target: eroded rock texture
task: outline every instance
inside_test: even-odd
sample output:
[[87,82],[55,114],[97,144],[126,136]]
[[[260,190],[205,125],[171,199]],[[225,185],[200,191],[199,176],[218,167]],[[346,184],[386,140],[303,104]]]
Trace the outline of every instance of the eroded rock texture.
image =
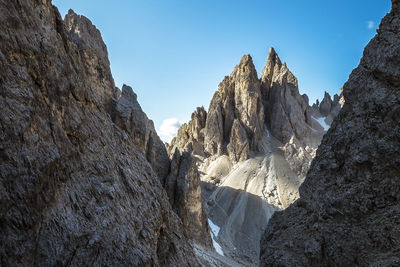
[[[261,139],[263,130],[264,113],[261,101],[260,84],[251,56],[247,55],[242,58],[240,63],[234,70],[230,76],[226,76],[224,80],[220,83],[218,91],[214,95],[211,101],[204,131],[204,150],[207,155],[221,155],[227,152],[227,144],[236,145],[231,142],[237,142],[237,146],[241,146],[248,147],[237,151],[233,149],[228,149],[228,153],[232,158],[246,160],[249,156],[250,148],[257,151],[260,150],[259,144]],[[231,130],[235,126],[233,132]]]
[[[278,56],[273,48],[271,48],[268,57],[266,65],[263,70],[261,75],[262,93],[263,93],[266,113],[266,122],[272,134],[280,141],[284,143],[288,142],[292,136],[302,141],[311,136],[313,132],[310,126],[314,125],[309,115],[306,111],[308,107],[308,101],[306,102],[304,97],[299,94],[297,78],[291,72],[287,67],[286,63],[282,63]],[[317,139],[321,139],[321,133],[319,133]]]
[[128,132],[133,142],[145,156],[160,179],[161,183],[164,184],[166,176],[169,172],[170,160],[168,156],[167,151],[163,143],[160,139],[154,127],[153,121],[149,120],[146,114],[142,110],[136,96],[131,87],[123,84],[121,96],[116,100],[114,100],[114,104],[111,110],[111,115],[114,122],[122,129]]
[[192,119],[180,128],[177,135],[168,146],[168,151],[171,157],[177,148],[180,152],[189,152],[198,159],[197,163],[203,184],[203,201],[210,219],[220,229],[215,240],[221,245],[225,255],[248,265],[258,265],[260,238],[266,227],[268,221],[273,212],[287,207],[299,197],[298,189],[304,178],[325,130],[318,120],[308,102],[308,97],[299,93],[297,80],[272,47],[260,78],[259,79],[250,55],[245,55],[234,69],[230,76],[226,76],[220,84],[211,101],[208,112],[199,107],[192,115]]
[[112,99],[118,96],[110,71],[106,48],[97,29],[85,18],[69,12],[64,22],[49,0],[38,1],[34,0],[13,1],[0,0],[0,107],[1,111],[0,122],[0,259],[3,266],[105,265],[159,266],[198,265],[182,229],[182,223],[172,210],[165,191],[143,152],[134,143],[129,133],[130,122],[124,121],[127,132],[113,123],[109,114],[113,103]]
[[187,236],[198,244],[211,248],[211,239],[210,232],[207,220],[207,216],[202,203],[201,185],[200,176],[196,164],[196,160],[190,153],[186,152],[181,154],[177,149],[173,156],[171,164],[171,172],[168,176],[166,181],[165,188],[169,197],[172,208],[179,216],[182,220]]
[[174,139],[171,143],[171,145],[167,144],[167,148],[171,157],[177,148],[181,151],[187,152],[191,152],[194,154],[204,156],[204,137],[205,125],[207,117],[207,113],[203,107],[198,107],[195,112],[192,112],[191,119],[188,123],[184,123],[179,129],[177,135],[178,137]]
[[382,21],[377,34],[366,47],[360,64],[352,73],[343,90],[345,103],[319,147],[306,179],[300,188],[300,199],[284,211],[275,213],[262,240],[261,266],[396,266],[400,264],[400,156],[400,67],[400,1],[392,0],[392,10]]
[[318,99],[312,106],[311,114],[315,117],[318,118],[322,119],[325,121],[330,125],[335,117],[337,116],[344,104],[344,99],[342,91],[344,89],[341,89],[340,95],[335,94],[332,99],[329,93],[325,92],[323,100],[322,100],[320,104]]

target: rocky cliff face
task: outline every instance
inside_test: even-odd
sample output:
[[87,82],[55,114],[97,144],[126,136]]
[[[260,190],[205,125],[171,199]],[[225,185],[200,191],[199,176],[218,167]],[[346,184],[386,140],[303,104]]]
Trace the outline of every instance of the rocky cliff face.
[[171,157],[175,152],[176,148],[184,152],[191,152],[196,155],[205,156],[204,147],[204,137],[205,125],[207,117],[207,113],[203,107],[198,107],[195,112],[192,112],[191,119],[188,123],[184,123],[179,129],[177,135],[178,137],[173,140],[170,145],[166,144],[168,152]]
[[[155,131],[153,122],[147,118],[146,114],[142,110],[137,100],[137,96],[129,86],[123,84],[122,91],[118,99],[113,99],[113,104],[110,111],[113,122],[128,133],[132,142],[138,147],[152,167],[167,192],[172,207],[175,213],[179,216],[183,223],[185,235],[193,241],[207,248],[211,248],[211,244],[210,233],[206,214],[202,204],[200,178],[195,163],[195,159],[185,152],[182,156],[178,151],[170,161],[166,148]],[[199,138],[196,134],[194,138]]]
[[[308,106],[308,102],[304,101],[309,97],[303,97],[299,94],[298,83],[296,78],[287,67],[285,63],[283,64],[273,48],[271,48],[268,57],[266,65],[263,70],[261,76],[261,87],[266,113],[266,124],[268,125],[272,135],[276,137],[280,142],[285,143],[289,141],[292,137],[307,142],[307,138],[311,136],[312,132],[311,128],[315,123],[311,120],[310,115],[307,111]],[[317,139],[322,138],[319,135]]]
[[111,116],[114,123],[129,134],[133,143],[137,146],[144,155],[158,176],[162,185],[165,183],[165,179],[169,172],[170,162],[166,149],[163,143],[160,139],[155,130],[153,122],[147,118],[146,114],[142,110],[137,100],[137,97],[130,86],[123,85],[121,94],[119,98],[113,100],[113,104],[111,110]]
[[210,219],[220,229],[214,241],[221,245],[225,255],[237,260],[242,260],[248,265],[256,265],[258,261],[260,239],[269,219],[273,212],[287,207],[298,198],[298,188],[303,180],[322,137],[325,131],[316,118],[312,117],[313,111],[308,104],[308,96],[300,95],[296,78],[279,58],[274,49],[271,49],[265,66],[259,79],[251,57],[246,54],[234,69],[230,76],[226,76],[220,84],[211,101],[208,112],[199,107],[192,115],[192,119],[180,128],[177,135],[167,147],[171,157],[176,149],[183,152],[189,152],[198,159],[197,164],[201,173],[203,200]]
[[400,223],[400,174],[399,170],[400,134],[400,73],[399,69],[400,55],[400,1],[392,0],[392,11],[383,19],[376,35],[365,49],[360,65],[353,71],[343,89],[345,103],[322,142],[305,181],[300,188],[300,199],[284,211],[275,213],[262,240],[261,266],[394,266],[400,263],[399,249],[400,243],[399,227]]
[[210,105],[207,119],[205,124],[204,133],[204,151],[206,155],[222,155],[228,153],[231,158],[244,160],[249,157],[250,149],[258,151],[262,148],[259,146],[264,128],[263,124],[264,118],[264,113],[261,101],[260,85],[254,65],[250,56],[246,55],[242,59],[239,65],[235,67],[234,71],[221,82],[218,90],[214,95]]
[[196,164],[196,160],[188,151],[181,154],[177,149],[173,156],[171,164],[171,171],[166,180],[165,188],[169,197],[172,208],[179,216],[182,220],[186,234],[189,238],[201,245],[211,248],[211,240],[210,231],[207,220],[207,216],[202,203],[201,185],[200,176]]
[[[91,265],[174,266],[178,265],[193,266],[198,265],[179,218],[172,210],[167,196],[149,161],[158,173],[151,147],[156,147],[156,140],[147,121],[139,119],[146,127],[142,129],[146,141],[143,147],[132,141],[138,117],[136,102],[132,91],[124,87],[120,100],[110,72],[106,48],[97,29],[85,18],[70,11],[64,22],[49,0],[38,1],[34,0],[12,1],[0,1],[0,100],[1,106],[0,127],[0,224],[1,244],[0,254],[1,264],[6,266],[23,265]],[[114,106],[116,124],[111,120]]]

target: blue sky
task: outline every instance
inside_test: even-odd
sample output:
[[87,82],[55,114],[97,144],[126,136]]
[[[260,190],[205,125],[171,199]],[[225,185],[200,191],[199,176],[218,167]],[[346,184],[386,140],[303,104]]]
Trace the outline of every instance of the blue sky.
[[310,102],[322,97],[325,90],[332,94],[337,93],[348,77],[353,68],[357,66],[362,55],[363,48],[374,35],[381,19],[390,9],[390,0],[338,0],[332,1],[310,0],[305,1],[293,0],[256,0],[252,1],[238,0],[170,0],[166,1],[156,0],[53,0],[63,17],[70,7],[77,13],[87,16],[100,30],[108,49],[113,75],[117,86],[121,87],[123,83],[132,86],[143,109],[154,122],[157,130],[165,119],[174,117],[178,121],[186,122],[196,107],[202,105],[207,109],[212,96],[225,75],[229,75],[244,54],[251,54],[259,74],[265,63],[269,47],[273,46],[281,58],[298,78],[301,93],[307,93],[310,98]]

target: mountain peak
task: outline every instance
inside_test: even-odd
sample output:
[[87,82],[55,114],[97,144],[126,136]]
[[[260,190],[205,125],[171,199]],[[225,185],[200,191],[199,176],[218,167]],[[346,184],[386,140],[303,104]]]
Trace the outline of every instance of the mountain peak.
[[272,83],[276,81],[282,83],[286,81],[293,84],[297,87],[297,80],[287,67],[286,62],[282,63],[282,62],[278,55],[273,47],[270,47],[265,67],[263,68],[260,79],[264,86],[268,88],[272,86]]
[[280,64],[282,64],[280,59],[277,53],[273,47],[270,47],[267,59],[267,66],[269,62],[270,63],[275,65],[276,64],[282,65]]
[[241,59],[240,64],[241,65],[253,64],[253,62],[252,57],[248,54],[244,54],[246,55],[243,55]]
[[76,14],[73,9],[69,8],[71,9],[69,9],[67,14],[70,15],[76,15]]
[[271,46],[269,49],[269,54],[276,53],[274,47]]
[[245,79],[257,80],[258,78],[257,72],[251,56],[248,53],[241,58],[239,65],[236,66],[233,71],[231,75],[232,78],[233,76],[236,80],[237,79],[241,77],[245,77]]
[[107,48],[103,40],[100,32],[92,22],[87,18],[85,16],[76,14],[72,9],[70,9],[64,19],[64,23],[69,34],[74,44],[75,44],[81,55],[87,61],[87,65],[89,68],[88,72],[92,74],[90,77],[92,81],[98,83],[99,86],[94,87],[98,98],[100,96],[101,100],[104,104],[107,103],[112,96],[115,86],[114,80],[112,76],[108,56]]
[[70,9],[65,17],[64,22],[68,30],[72,36],[72,39],[77,46],[79,50],[90,50],[95,53],[98,58],[103,61],[102,63],[106,65],[110,65],[108,58],[107,48],[103,40],[100,32],[92,22],[86,17],[82,15],[77,14],[71,9]]

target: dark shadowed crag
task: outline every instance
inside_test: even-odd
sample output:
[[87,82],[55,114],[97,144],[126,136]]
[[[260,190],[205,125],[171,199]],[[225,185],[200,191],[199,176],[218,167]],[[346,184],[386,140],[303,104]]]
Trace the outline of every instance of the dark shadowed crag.
[[[137,136],[128,130],[132,126],[129,115],[124,117],[123,99],[118,103],[121,94],[115,87],[109,66],[106,47],[103,42],[99,31],[85,17],[79,16],[70,11],[64,22],[50,0],[0,0],[0,7],[0,188],[0,260],[2,266],[106,265],[155,266],[199,266],[192,248],[184,234],[181,221],[172,210],[166,193],[157,174],[166,176],[168,170],[160,170],[153,160],[157,139],[151,132],[151,126],[143,121],[146,147],[131,140]],[[131,92],[127,88],[123,98]],[[118,119],[118,123],[114,124],[111,118]]]
[[392,0],[392,10],[382,21],[376,35],[366,47],[360,65],[353,71],[343,89],[345,104],[328,132],[324,137],[306,178],[300,189],[300,199],[284,211],[275,213],[270,221],[261,243],[261,266],[400,266],[400,260],[400,66],[400,1]]

